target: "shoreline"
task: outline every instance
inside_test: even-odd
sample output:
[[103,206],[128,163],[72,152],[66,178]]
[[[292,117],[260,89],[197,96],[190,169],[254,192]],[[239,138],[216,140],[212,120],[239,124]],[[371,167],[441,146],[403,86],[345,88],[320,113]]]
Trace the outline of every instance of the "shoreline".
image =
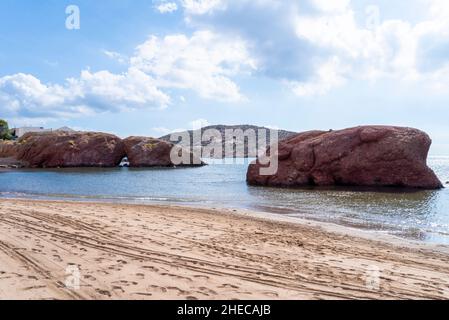
[[29,197],[0,197],[0,201],[4,200],[13,201],[52,202],[61,204],[68,203],[91,204],[89,205],[102,204],[150,207],[164,207],[178,209],[193,209],[204,210],[218,214],[228,214],[257,220],[307,226],[318,228],[322,228],[324,231],[345,234],[370,240],[419,248],[437,250],[449,254],[449,244],[420,241],[409,237],[396,235],[386,231],[382,231],[374,228],[358,227],[347,224],[341,224],[334,222],[290,216],[286,214],[268,210],[266,211],[236,207],[231,207],[218,204],[208,205],[202,205],[192,202],[180,202],[165,200],[154,200],[144,201],[126,200],[114,198],[96,198],[80,196],[69,197],[59,196],[55,197],[47,196],[38,197],[34,194],[30,194]]
[[[128,204],[87,202],[9,199],[0,199],[0,260],[5,261],[0,271],[0,299],[39,299],[43,298],[66,299],[315,299],[408,299],[412,298],[439,299],[449,298],[449,267],[447,263],[449,246],[425,244],[392,236],[337,225],[244,210],[196,208],[192,206]],[[64,285],[66,266],[79,266],[82,282],[80,290],[68,290]],[[370,288],[366,280],[373,268],[379,272],[379,290]]]

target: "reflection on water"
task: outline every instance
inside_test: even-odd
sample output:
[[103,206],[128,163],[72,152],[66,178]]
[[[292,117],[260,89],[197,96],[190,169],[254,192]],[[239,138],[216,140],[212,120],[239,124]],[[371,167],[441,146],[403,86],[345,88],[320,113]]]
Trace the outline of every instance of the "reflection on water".
[[[197,205],[235,207],[276,213],[290,216],[329,222],[365,229],[369,229],[428,242],[449,244],[449,189],[435,191],[385,190],[328,188],[278,189],[247,186],[245,182],[247,163],[221,165],[219,163],[202,168],[166,169],[131,169],[125,168],[103,169],[82,169],[28,170],[4,172],[0,174],[0,194],[4,197],[63,198],[82,200],[97,200],[139,203],[181,203]],[[449,180],[449,158],[437,157],[430,159],[429,163],[443,182]]]
[[[439,199],[443,195],[441,191],[397,192],[391,193],[367,191],[352,191],[341,189],[325,190],[321,189],[307,190],[275,190],[267,189],[260,190],[250,189],[249,193],[264,200],[255,208],[267,211],[278,212],[281,208],[284,214],[304,218],[338,223],[359,228],[393,232],[400,235],[410,235],[409,237],[423,239],[422,233],[417,231],[430,229],[444,233],[448,230],[449,217],[445,215],[442,204],[443,199]],[[276,204],[275,208],[268,203]],[[449,200],[446,193],[446,202]],[[411,229],[418,226],[416,230]]]

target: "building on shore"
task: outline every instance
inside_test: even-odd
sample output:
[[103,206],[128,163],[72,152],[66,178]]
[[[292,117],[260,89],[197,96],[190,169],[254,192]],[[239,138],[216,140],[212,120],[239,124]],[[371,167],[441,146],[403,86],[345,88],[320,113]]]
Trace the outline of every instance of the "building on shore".
[[22,127],[20,128],[13,128],[12,131],[13,136],[20,138],[27,133],[34,132],[32,133],[50,132],[53,130],[51,129],[46,129],[43,127]]
[[56,130],[51,129],[47,129],[43,127],[21,127],[19,128],[15,128],[11,129],[11,133],[14,137],[19,138],[20,138],[27,133],[41,133],[57,131],[67,132],[71,133],[76,131],[68,127],[63,127]]

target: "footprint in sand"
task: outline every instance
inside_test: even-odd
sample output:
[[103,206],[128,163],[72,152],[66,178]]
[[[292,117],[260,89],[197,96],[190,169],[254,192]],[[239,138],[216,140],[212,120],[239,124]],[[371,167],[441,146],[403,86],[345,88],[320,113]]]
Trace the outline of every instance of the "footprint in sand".
[[100,294],[100,295],[109,296],[107,297],[112,297],[111,293],[109,291],[100,289],[96,289],[96,292]]
[[144,266],[141,268],[148,270],[154,271],[155,272],[159,272],[159,269],[155,267],[151,266]]
[[125,286],[129,286],[132,284],[128,281],[124,280],[119,280],[121,281],[115,281],[111,283],[115,284],[119,284]]
[[93,276],[89,275],[85,275],[84,278],[84,279],[92,281],[96,281],[97,279]]
[[112,289],[114,291],[119,291],[123,293],[125,293],[125,291],[122,287],[118,286],[113,286]]
[[212,295],[217,295],[217,291],[216,293],[215,291],[205,287],[201,287],[198,289],[200,289],[199,293],[203,294],[207,296]]
[[29,287],[22,289],[25,291],[36,290],[46,288],[46,286],[44,285],[40,286],[35,286]]
[[231,284],[224,284],[218,288],[228,288],[235,289],[239,289],[239,287]]
[[58,255],[53,255],[53,257],[57,262],[61,262],[64,260]]
[[187,277],[180,276],[168,273],[162,273],[159,275],[164,276],[168,276],[179,280],[183,280],[187,281],[192,282],[192,279],[191,279]]
[[131,293],[134,295],[142,296],[146,296],[151,297],[152,295],[152,293],[143,293],[137,292],[135,293]]
[[210,278],[208,276],[202,275],[194,275],[193,277],[197,279],[209,280]]
[[156,292],[165,293],[168,291],[167,288],[154,285],[152,285],[148,287],[148,291]]
[[122,270],[121,265],[118,265],[114,266],[109,266],[108,269],[111,270],[116,271],[120,271]]
[[177,287],[167,287],[167,290],[172,291],[176,291],[180,297],[181,296],[190,295],[191,293],[192,292],[185,291]]

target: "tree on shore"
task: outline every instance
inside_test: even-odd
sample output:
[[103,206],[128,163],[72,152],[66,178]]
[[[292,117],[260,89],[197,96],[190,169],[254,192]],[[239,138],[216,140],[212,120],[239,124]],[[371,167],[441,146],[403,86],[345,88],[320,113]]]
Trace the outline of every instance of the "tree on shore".
[[7,140],[13,139],[12,138],[10,131],[9,126],[6,120],[0,119],[0,139]]

